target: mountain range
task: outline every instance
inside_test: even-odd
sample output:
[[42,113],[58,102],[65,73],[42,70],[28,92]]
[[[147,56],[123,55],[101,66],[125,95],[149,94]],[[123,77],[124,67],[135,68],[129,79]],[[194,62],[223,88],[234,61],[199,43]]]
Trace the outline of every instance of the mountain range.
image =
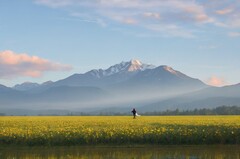
[[133,60],[126,62],[122,62],[105,69],[94,69],[82,74],[74,74],[66,78],[54,82],[48,81],[41,84],[28,82],[22,84],[18,84],[11,88],[0,85],[0,112],[10,114],[19,115],[43,112],[46,115],[49,109],[51,113],[61,114],[63,111],[70,112],[129,112],[131,108],[136,107],[141,112],[151,112],[177,108],[182,109],[209,108],[225,105],[240,105],[240,84],[222,87],[214,87],[207,85],[198,79],[190,77],[166,65],[157,66],[145,64],[138,60]]

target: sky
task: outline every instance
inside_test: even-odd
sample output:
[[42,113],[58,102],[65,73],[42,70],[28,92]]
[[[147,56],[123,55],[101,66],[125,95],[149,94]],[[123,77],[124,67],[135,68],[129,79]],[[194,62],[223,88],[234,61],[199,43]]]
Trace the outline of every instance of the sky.
[[157,66],[162,65],[167,65],[194,78],[197,78],[208,84],[216,86],[222,86],[240,83],[240,0],[234,0],[116,0],[20,0],[0,0],[0,83],[10,87],[27,81],[41,83],[49,80],[56,81],[67,77],[75,73],[83,73],[92,69],[107,68],[112,65],[133,59],[138,59],[144,63],[152,64]]

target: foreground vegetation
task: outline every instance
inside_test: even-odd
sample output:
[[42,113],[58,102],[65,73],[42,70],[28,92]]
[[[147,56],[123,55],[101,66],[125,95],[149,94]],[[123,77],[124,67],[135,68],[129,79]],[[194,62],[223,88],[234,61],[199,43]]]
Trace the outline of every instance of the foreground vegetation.
[[114,117],[106,116],[90,116],[88,117],[0,117],[0,145],[82,145],[147,145],[154,144],[158,145],[185,144],[240,144],[240,116],[160,116],[162,117],[150,116],[146,117],[142,116],[135,119],[129,116]]

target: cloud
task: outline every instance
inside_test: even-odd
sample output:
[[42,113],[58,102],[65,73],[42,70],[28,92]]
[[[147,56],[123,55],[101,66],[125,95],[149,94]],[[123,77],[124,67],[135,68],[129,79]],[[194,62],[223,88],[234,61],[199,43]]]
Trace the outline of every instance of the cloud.
[[233,10],[232,8],[224,8],[226,9],[218,10],[215,12],[220,15],[222,15],[229,14],[234,11]]
[[228,36],[233,37],[240,37],[240,32],[230,32],[229,31]]
[[128,24],[137,24],[137,20],[130,18],[126,18],[128,19],[123,19],[123,21],[121,22]]
[[227,23],[229,27],[236,28],[240,28],[240,14],[236,16]]
[[206,82],[208,84],[212,86],[217,86],[217,87],[226,85],[227,83],[225,80],[225,79],[214,76],[210,77]]
[[[63,8],[71,12],[73,11],[80,15],[83,14],[88,16],[91,21],[95,21],[92,19],[101,19],[104,23],[108,22],[119,23],[123,25],[133,25],[136,27],[157,33],[164,36],[166,35],[174,37],[182,37],[187,38],[196,36],[193,30],[199,30],[207,28],[215,27],[225,28],[229,29],[234,28],[240,28],[240,4],[239,0],[233,0],[229,1],[225,0],[213,0],[209,1],[193,0],[90,0],[34,0],[38,4],[56,8]],[[165,26],[175,26],[182,29],[177,31]],[[166,32],[158,31],[160,30],[164,30]]]
[[70,13],[70,16],[74,17],[72,18],[59,18],[62,20],[74,21],[78,21],[88,23],[94,23],[99,25],[103,27],[106,27],[107,25],[107,23],[102,19],[97,17],[93,17],[88,15],[84,13],[75,12],[71,12],[73,13]]
[[12,52],[14,51],[7,50],[5,51],[0,52],[0,78],[10,78],[22,76],[33,77],[40,77],[44,72],[51,71],[67,71],[71,70],[71,66],[53,62],[50,61],[36,56],[30,56],[26,54],[19,54]]
[[145,12],[144,14],[143,12],[144,17],[150,18],[159,19],[161,18],[161,15],[159,13],[155,12]]
[[54,8],[64,7],[69,6],[74,4],[74,1],[72,0],[36,0],[35,3],[38,4],[44,5]]
[[185,29],[180,27],[176,25],[146,25],[148,26],[144,26],[147,28],[154,31],[161,33],[163,36],[168,37],[178,37],[191,38],[195,38],[195,37],[191,31],[189,30],[185,30]]

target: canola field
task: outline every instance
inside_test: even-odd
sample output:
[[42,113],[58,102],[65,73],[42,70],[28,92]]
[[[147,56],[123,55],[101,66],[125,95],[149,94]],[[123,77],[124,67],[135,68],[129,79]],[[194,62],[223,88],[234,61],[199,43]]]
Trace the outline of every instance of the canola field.
[[240,144],[240,116],[142,116],[134,119],[130,116],[99,116],[73,117],[69,116],[45,117],[9,117],[0,117],[0,145],[15,145],[38,146],[53,146],[60,145],[65,146],[82,145],[93,146],[97,145],[102,146],[107,145],[113,146],[126,145],[130,146],[137,145],[178,145],[183,144],[187,145],[206,144]]

